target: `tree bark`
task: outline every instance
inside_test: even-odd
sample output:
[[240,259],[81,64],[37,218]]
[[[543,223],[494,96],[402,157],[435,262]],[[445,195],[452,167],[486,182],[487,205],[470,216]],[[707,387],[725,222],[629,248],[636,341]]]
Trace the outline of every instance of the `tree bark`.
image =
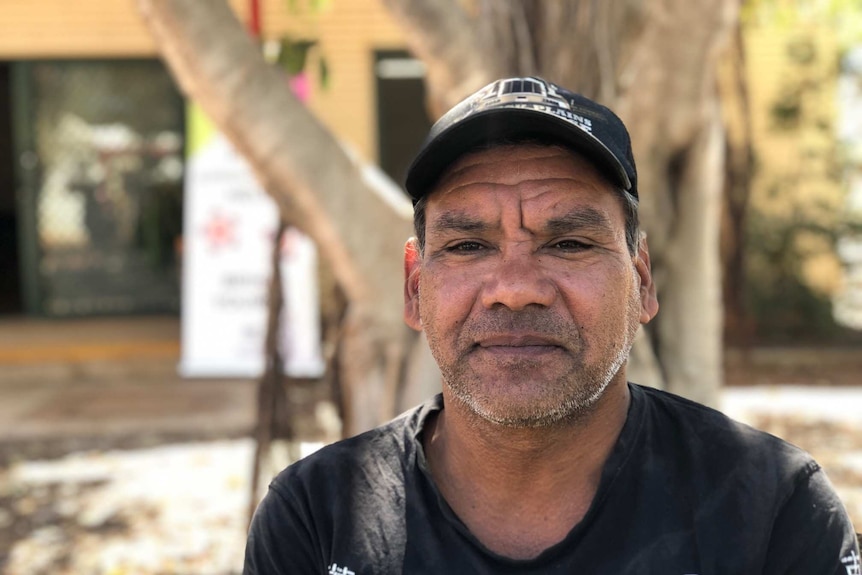
[[411,51],[426,64],[427,73],[426,80],[429,115],[436,119],[472,91],[492,81],[502,71],[496,68],[496,60],[493,53],[484,51],[492,45],[482,39],[488,32],[485,26],[476,26],[476,20],[469,15],[458,0],[421,0],[415,1],[393,0],[382,0],[393,16],[408,32],[405,36],[414,35],[409,40]]
[[753,334],[752,321],[745,302],[744,291],[746,280],[746,256],[745,247],[746,227],[751,183],[754,167],[751,121],[751,102],[745,74],[747,57],[741,28],[738,24],[720,75],[720,88],[727,134],[727,164],[722,225],[722,268],[725,274],[722,282],[726,324],[724,331],[724,342],[739,348],[747,354]]
[[285,221],[308,233],[330,265],[348,300],[350,327],[344,331],[344,354],[340,358],[342,382],[353,401],[349,403],[344,432],[349,435],[371,427],[396,409],[388,380],[404,372],[404,358],[417,338],[403,325],[402,245],[411,232],[411,205],[397,187],[357,159],[349,156],[338,142],[289,91],[286,75],[264,61],[256,44],[252,41],[225,2],[192,0],[138,0],[138,6],[164,58],[185,95],[197,102],[249,163],[266,191],[275,199]]
[[[639,338],[628,369],[633,380],[659,383],[674,391],[710,403],[716,402],[716,391],[722,379],[721,343],[722,339],[718,224],[720,215],[718,199],[724,172],[722,152],[724,143],[716,81],[718,57],[738,17],[738,0],[625,0],[552,2],[521,0],[506,2],[479,2],[475,14],[456,9],[445,10],[446,26],[431,26],[417,6],[424,0],[386,0],[386,4],[404,28],[412,50],[427,63],[429,80],[446,77],[446,84],[433,86],[431,110],[443,110],[498,75],[538,74],[603,102],[619,113],[630,129],[639,170],[642,226],[648,231],[662,307],[647,338]],[[474,59],[463,58],[463,54],[482,55],[480,65],[490,73],[482,74],[471,69]],[[430,53],[431,45],[458,46],[455,51]],[[456,32],[471,27],[482,32],[461,37]]]
[[[723,175],[724,136],[721,127],[715,77],[718,55],[737,17],[738,0],[626,0],[551,2],[532,0],[460,2],[456,0],[383,0],[403,27],[411,49],[427,63],[431,109],[436,117],[473,90],[505,74],[538,74],[596,98],[617,111],[629,126],[638,163],[642,224],[648,232],[662,308],[646,337],[640,337],[629,366],[632,380],[664,383],[669,389],[712,403],[721,377],[721,302],[719,294],[718,201]],[[311,235],[331,267],[349,302],[338,361],[346,400],[345,434],[356,433],[393,414],[395,401],[416,397],[415,391],[399,389],[397,383],[410,375],[416,385],[430,386],[428,375],[437,373],[423,344],[402,324],[402,241],[410,234],[410,204],[391,183],[384,183],[343,151],[339,144],[286,89],[286,76],[266,63],[225,2],[192,0],[137,0],[164,58],[184,92],[201,106],[250,163],[265,189],[276,199],[285,220]]]
[[651,332],[667,389],[709,404],[717,403],[717,391],[722,381],[722,313],[719,242],[720,200],[724,177],[724,139],[717,82],[719,58],[738,17],[736,0],[642,3],[643,24],[632,57],[622,73],[626,80],[616,107],[631,129],[635,155],[638,161],[642,219],[649,234],[661,307]]

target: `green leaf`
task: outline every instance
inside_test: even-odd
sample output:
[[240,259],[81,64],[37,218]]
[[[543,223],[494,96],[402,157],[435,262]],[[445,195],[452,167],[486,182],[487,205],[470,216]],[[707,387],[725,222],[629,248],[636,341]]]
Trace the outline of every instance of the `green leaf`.
[[308,52],[310,48],[316,45],[318,41],[305,39],[295,40],[286,35],[281,37],[279,54],[276,62],[289,74],[293,75],[302,72],[305,68]]
[[318,69],[321,86],[325,89],[328,89],[330,76],[329,73],[329,68],[325,57],[321,56],[318,61]]

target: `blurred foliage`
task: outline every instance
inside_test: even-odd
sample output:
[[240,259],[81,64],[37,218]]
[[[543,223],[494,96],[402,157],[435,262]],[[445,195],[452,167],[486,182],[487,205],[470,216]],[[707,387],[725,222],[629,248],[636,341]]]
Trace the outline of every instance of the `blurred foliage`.
[[[745,296],[747,309],[760,342],[823,341],[845,337],[848,332],[833,320],[829,280],[820,277],[832,270],[838,279],[840,267],[836,254],[836,241],[844,235],[862,229],[862,223],[849,220],[841,208],[844,192],[842,162],[832,112],[841,52],[862,40],[862,0],[747,0],[743,6],[742,23],[744,29],[767,28],[783,32],[782,72],[774,97],[767,103],[768,109],[753,113],[768,113],[768,132],[796,145],[781,171],[756,159],[771,150],[754,150],[759,186],[749,205],[744,243],[747,256]],[[825,28],[838,45],[824,48],[822,33]]]
[[318,44],[316,40],[300,39],[293,39],[289,36],[285,35],[279,39],[279,49],[276,58],[276,63],[280,65],[285,71],[292,75],[304,72],[309,49]]
[[313,12],[319,12],[329,8],[332,0],[306,0],[303,2],[296,0],[287,0],[287,4],[290,11],[294,13],[301,12],[304,8],[300,5],[302,4],[306,6],[306,10]]
[[829,27],[835,35],[840,46],[846,47],[862,41],[862,0],[744,0],[741,12],[741,20],[744,26],[761,25],[765,24],[774,25],[787,29],[797,29],[809,25],[820,25]]
[[[846,337],[848,331],[833,321],[831,295],[812,287],[806,279],[805,263],[833,252],[836,239],[854,230],[862,231],[860,223],[842,219],[829,204],[795,201],[784,217],[751,209],[746,239],[748,258],[747,307],[754,316],[758,339],[774,343],[833,341]],[[781,187],[798,185],[788,179],[776,179],[770,195],[787,202]]]
[[[317,76],[322,88],[327,88],[329,84],[329,67],[324,55],[320,50],[320,45],[317,39],[305,37],[296,37],[286,34],[276,40],[277,48],[273,61],[292,76],[309,72],[307,67],[310,52],[317,48]],[[327,9],[330,4],[330,0],[307,0],[303,2],[296,0],[288,0],[287,5],[290,12],[294,14],[306,13],[315,15]]]

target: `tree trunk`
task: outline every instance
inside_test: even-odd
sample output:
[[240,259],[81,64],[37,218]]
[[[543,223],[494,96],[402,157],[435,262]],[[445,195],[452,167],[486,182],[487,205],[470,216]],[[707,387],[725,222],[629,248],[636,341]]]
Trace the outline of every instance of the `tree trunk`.
[[[719,52],[737,17],[738,0],[625,0],[550,2],[531,0],[459,2],[455,0],[383,0],[404,28],[412,50],[427,63],[430,96],[429,107],[436,117],[473,90],[504,74],[538,74],[606,103],[623,117],[630,129],[638,165],[642,224],[648,232],[662,308],[646,337],[640,337],[629,365],[632,380],[665,384],[669,389],[711,403],[721,378],[721,312],[718,239],[719,195],[722,187],[724,143],[715,77]],[[410,232],[410,204],[391,183],[382,184],[345,152],[337,142],[286,89],[286,76],[266,63],[225,2],[192,0],[137,0],[164,57],[183,91],[200,105],[249,162],[266,190],[276,199],[285,220],[311,236],[330,265],[349,303],[339,351],[339,369],[346,399],[345,434],[351,434],[374,425],[394,413],[397,401],[412,401],[440,378],[421,340],[402,323],[402,246]],[[408,390],[397,388],[408,377]]]
[[642,218],[650,239],[661,306],[651,333],[668,390],[714,405],[722,378],[722,312],[720,266],[719,229],[724,172],[724,138],[717,85],[718,61],[739,14],[737,0],[674,1],[643,3],[641,34],[635,44],[634,56],[625,69],[626,86],[619,94],[617,108],[632,131],[634,152],[638,160]]
[[748,352],[753,333],[752,321],[745,302],[744,289],[746,282],[746,261],[745,244],[747,216],[751,183],[754,167],[751,126],[751,103],[745,73],[747,59],[741,26],[737,26],[733,38],[732,47],[728,52],[720,76],[721,98],[727,130],[727,164],[722,225],[722,268],[725,273],[723,280],[723,295],[726,325],[724,331],[725,342]]
[[[404,28],[412,50],[426,62],[432,84],[430,109],[441,111],[498,75],[537,74],[603,102],[619,113],[629,128],[638,165],[642,224],[648,235],[662,309],[645,337],[639,338],[628,368],[632,380],[663,384],[667,389],[713,404],[722,378],[721,362],[722,338],[718,223],[724,167],[724,142],[716,82],[718,57],[738,17],[738,0],[625,0],[550,2],[523,0],[504,2],[479,2],[476,13],[465,12],[457,0],[434,0],[433,19],[423,20],[429,12],[416,9],[424,0],[383,0]],[[485,75],[470,69],[463,55],[479,56]],[[469,20],[477,34],[439,37],[471,26],[461,21]],[[437,45],[451,46],[449,51],[434,51]]]
[[410,203],[394,184],[370,176],[371,169],[348,155],[337,141],[288,90],[287,76],[264,61],[256,44],[252,41],[225,2],[192,0],[138,0],[138,5],[164,58],[185,95],[197,102],[250,164],[265,190],[276,200],[284,220],[311,236],[331,267],[348,300],[348,327],[343,332],[340,361],[342,382],[351,401],[347,403],[345,434],[352,434],[370,427],[396,410],[392,379],[402,377],[405,359],[417,339],[403,324],[403,244],[412,231]]

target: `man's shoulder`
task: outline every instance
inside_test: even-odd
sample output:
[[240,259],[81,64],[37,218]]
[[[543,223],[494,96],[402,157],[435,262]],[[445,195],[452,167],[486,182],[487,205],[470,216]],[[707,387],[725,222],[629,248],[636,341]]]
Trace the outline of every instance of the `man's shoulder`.
[[429,410],[434,410],[434,399],[429,401],[406,412],[392,420],[375,428],[352,437],[329,444],[290,465],[277,475],[272,482],[273,488],[295,486],[297,482],[313,488],[321,488],[328,484],[339,484],[343,479],[358,475],[371,476],[399,472],[415,456],[416,444],[415,437],[421,430],[421,426]]
[[278,573],[347,572],[348,568],[337,565],[374,565],[362,572],[393,572],[393,561],[397,562],[398,553],[391,554],[386,545],[393,545],[394,552],[403,547],[405,509],[410,476],[423,420],[434,408],[434,402],[430,401],[377,428],[322,448],[289,466],[273,479],[267,494],[258,507],[250,529],[246,555],[246,568],[249,572]]
[[650,422],[650,432],[673,449],[691,452],[696,460],[711,468],[730,470],[748,466],[762,472],[761,477],[787,481],[809,476],[819,470],[819,466],[806,451],[780,438],[735,420],[715,409],[667,392],[645,387],[633,386],[642,393],[646,420]]
[[658,517],[692,521],[693,529],[703,537],[712,536],[718,550],[737,549],[738,557],[754,558],[778,572],[791,572],[789,564],[794,563],[800,573],[834,573],[839,560],[852,561],[856,556],[853,531],[845,510],[824,472],[808,453],[784,440],[736,421],[716,410],[662,391],[631,386],[639,424],[633,446],[637,473],[630,474],[655,497],[662,514],[651,508],[649,525],[653,530]]
[[[643,407],[643,424],[640,431],[642,451],[640,463],[644,469],[648,469],[651,482],[658,489],[670,489],[686,504],[697,510],[696,514],[718,526],[735,524],[734,512],[745,509],[748,522],[767,522],[777,518],[787,501],[794,497],[812,498],[819,502],[826,502],[833,495],[817,486],[827,481],[818,463],[806,452],[782,439],[735,420],[717,410],[663,391],[643,388],[640,403]],[[760,528],[768,529],[765,523]]]

